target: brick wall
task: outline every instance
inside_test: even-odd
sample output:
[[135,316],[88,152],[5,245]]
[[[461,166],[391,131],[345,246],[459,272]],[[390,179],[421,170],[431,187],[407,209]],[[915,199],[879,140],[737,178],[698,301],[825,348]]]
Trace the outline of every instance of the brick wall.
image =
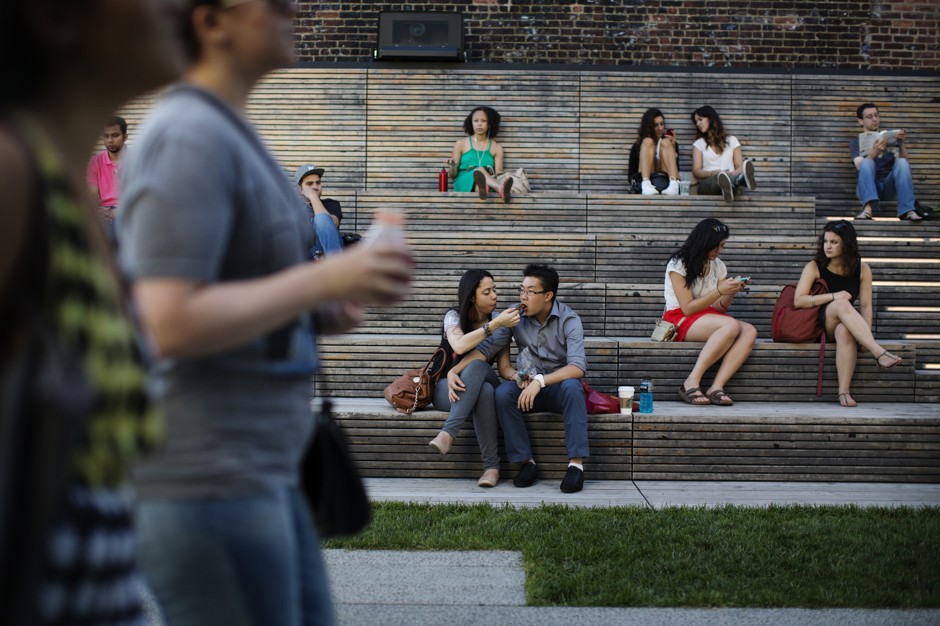
[[940,69],[940,2],[936,0],[656,0],[465,0],[444,2],[300,2],[295,34],[300,62],[364,62],[372,59],[379,10],[460,11],[465,15],[465,44],[472,63],[549,63],[768,68],[911,69]]

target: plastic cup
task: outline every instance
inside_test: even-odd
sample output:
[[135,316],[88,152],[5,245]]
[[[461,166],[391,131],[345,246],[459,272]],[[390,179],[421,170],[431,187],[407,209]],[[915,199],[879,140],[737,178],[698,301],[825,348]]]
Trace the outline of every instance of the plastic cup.
[[680,195],[690,195],[691,181],[681,180],[679,182],[679,191]]

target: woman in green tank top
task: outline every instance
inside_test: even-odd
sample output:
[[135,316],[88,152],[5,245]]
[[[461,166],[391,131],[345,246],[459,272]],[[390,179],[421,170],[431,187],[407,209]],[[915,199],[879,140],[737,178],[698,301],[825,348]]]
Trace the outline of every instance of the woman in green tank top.
[[454,190],[460,192],[471,192],[476,188],[481,199],[486,199],[489,189],[494,189],[505,202],[509,202],[512,178],[507,176],[501,180],[497,179],[503,173],[503,147],[493,139],[498,135],[500,116],[492,107],[481,106],[473,109],[464,122],[463,127],[467,136],[460,139],[455,143],[452,157],[444,161],[450,168],[450,178],[454,180]]

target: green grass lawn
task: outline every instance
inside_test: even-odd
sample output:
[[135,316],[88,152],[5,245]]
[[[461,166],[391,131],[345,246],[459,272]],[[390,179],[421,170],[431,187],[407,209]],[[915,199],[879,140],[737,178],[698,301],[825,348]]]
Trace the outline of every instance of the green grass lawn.
[[326,548],[421,550],[517,550],[523,554],[529,605],[652,607],[846,607],[913,608],[940,607],[940,508],[776,507],[671,508],[662,510],[623,508],[584,509],[550,505],[535,509],[494,508],[488,505],[431,505],[383,503],[373,505],[373,521],[365,533],[352,539],[328,541]]

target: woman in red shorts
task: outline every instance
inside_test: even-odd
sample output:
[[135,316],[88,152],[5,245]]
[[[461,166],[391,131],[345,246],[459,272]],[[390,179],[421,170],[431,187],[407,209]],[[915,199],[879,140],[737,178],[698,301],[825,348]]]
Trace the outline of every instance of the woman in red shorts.
[[[664,286],[666,304],[663,319],[678,326],[677,341],[705,342],[692,370],[678,390],[680,398],[688,404],[732,406],[732,399],[723,388],[748,357],[756,340],[756,329],[750,324],[736,320],[727,313],[736,294],[746,288],[747,278],[728,278],[726,267],[719,257],[729,236],[729,228],[717,219],[710,218],[700,221],[682,245],[672,256],[666,268]],[[701,388],[701,379],[707,369],[719,359],[723,359],[711,385],[704,393]]]

